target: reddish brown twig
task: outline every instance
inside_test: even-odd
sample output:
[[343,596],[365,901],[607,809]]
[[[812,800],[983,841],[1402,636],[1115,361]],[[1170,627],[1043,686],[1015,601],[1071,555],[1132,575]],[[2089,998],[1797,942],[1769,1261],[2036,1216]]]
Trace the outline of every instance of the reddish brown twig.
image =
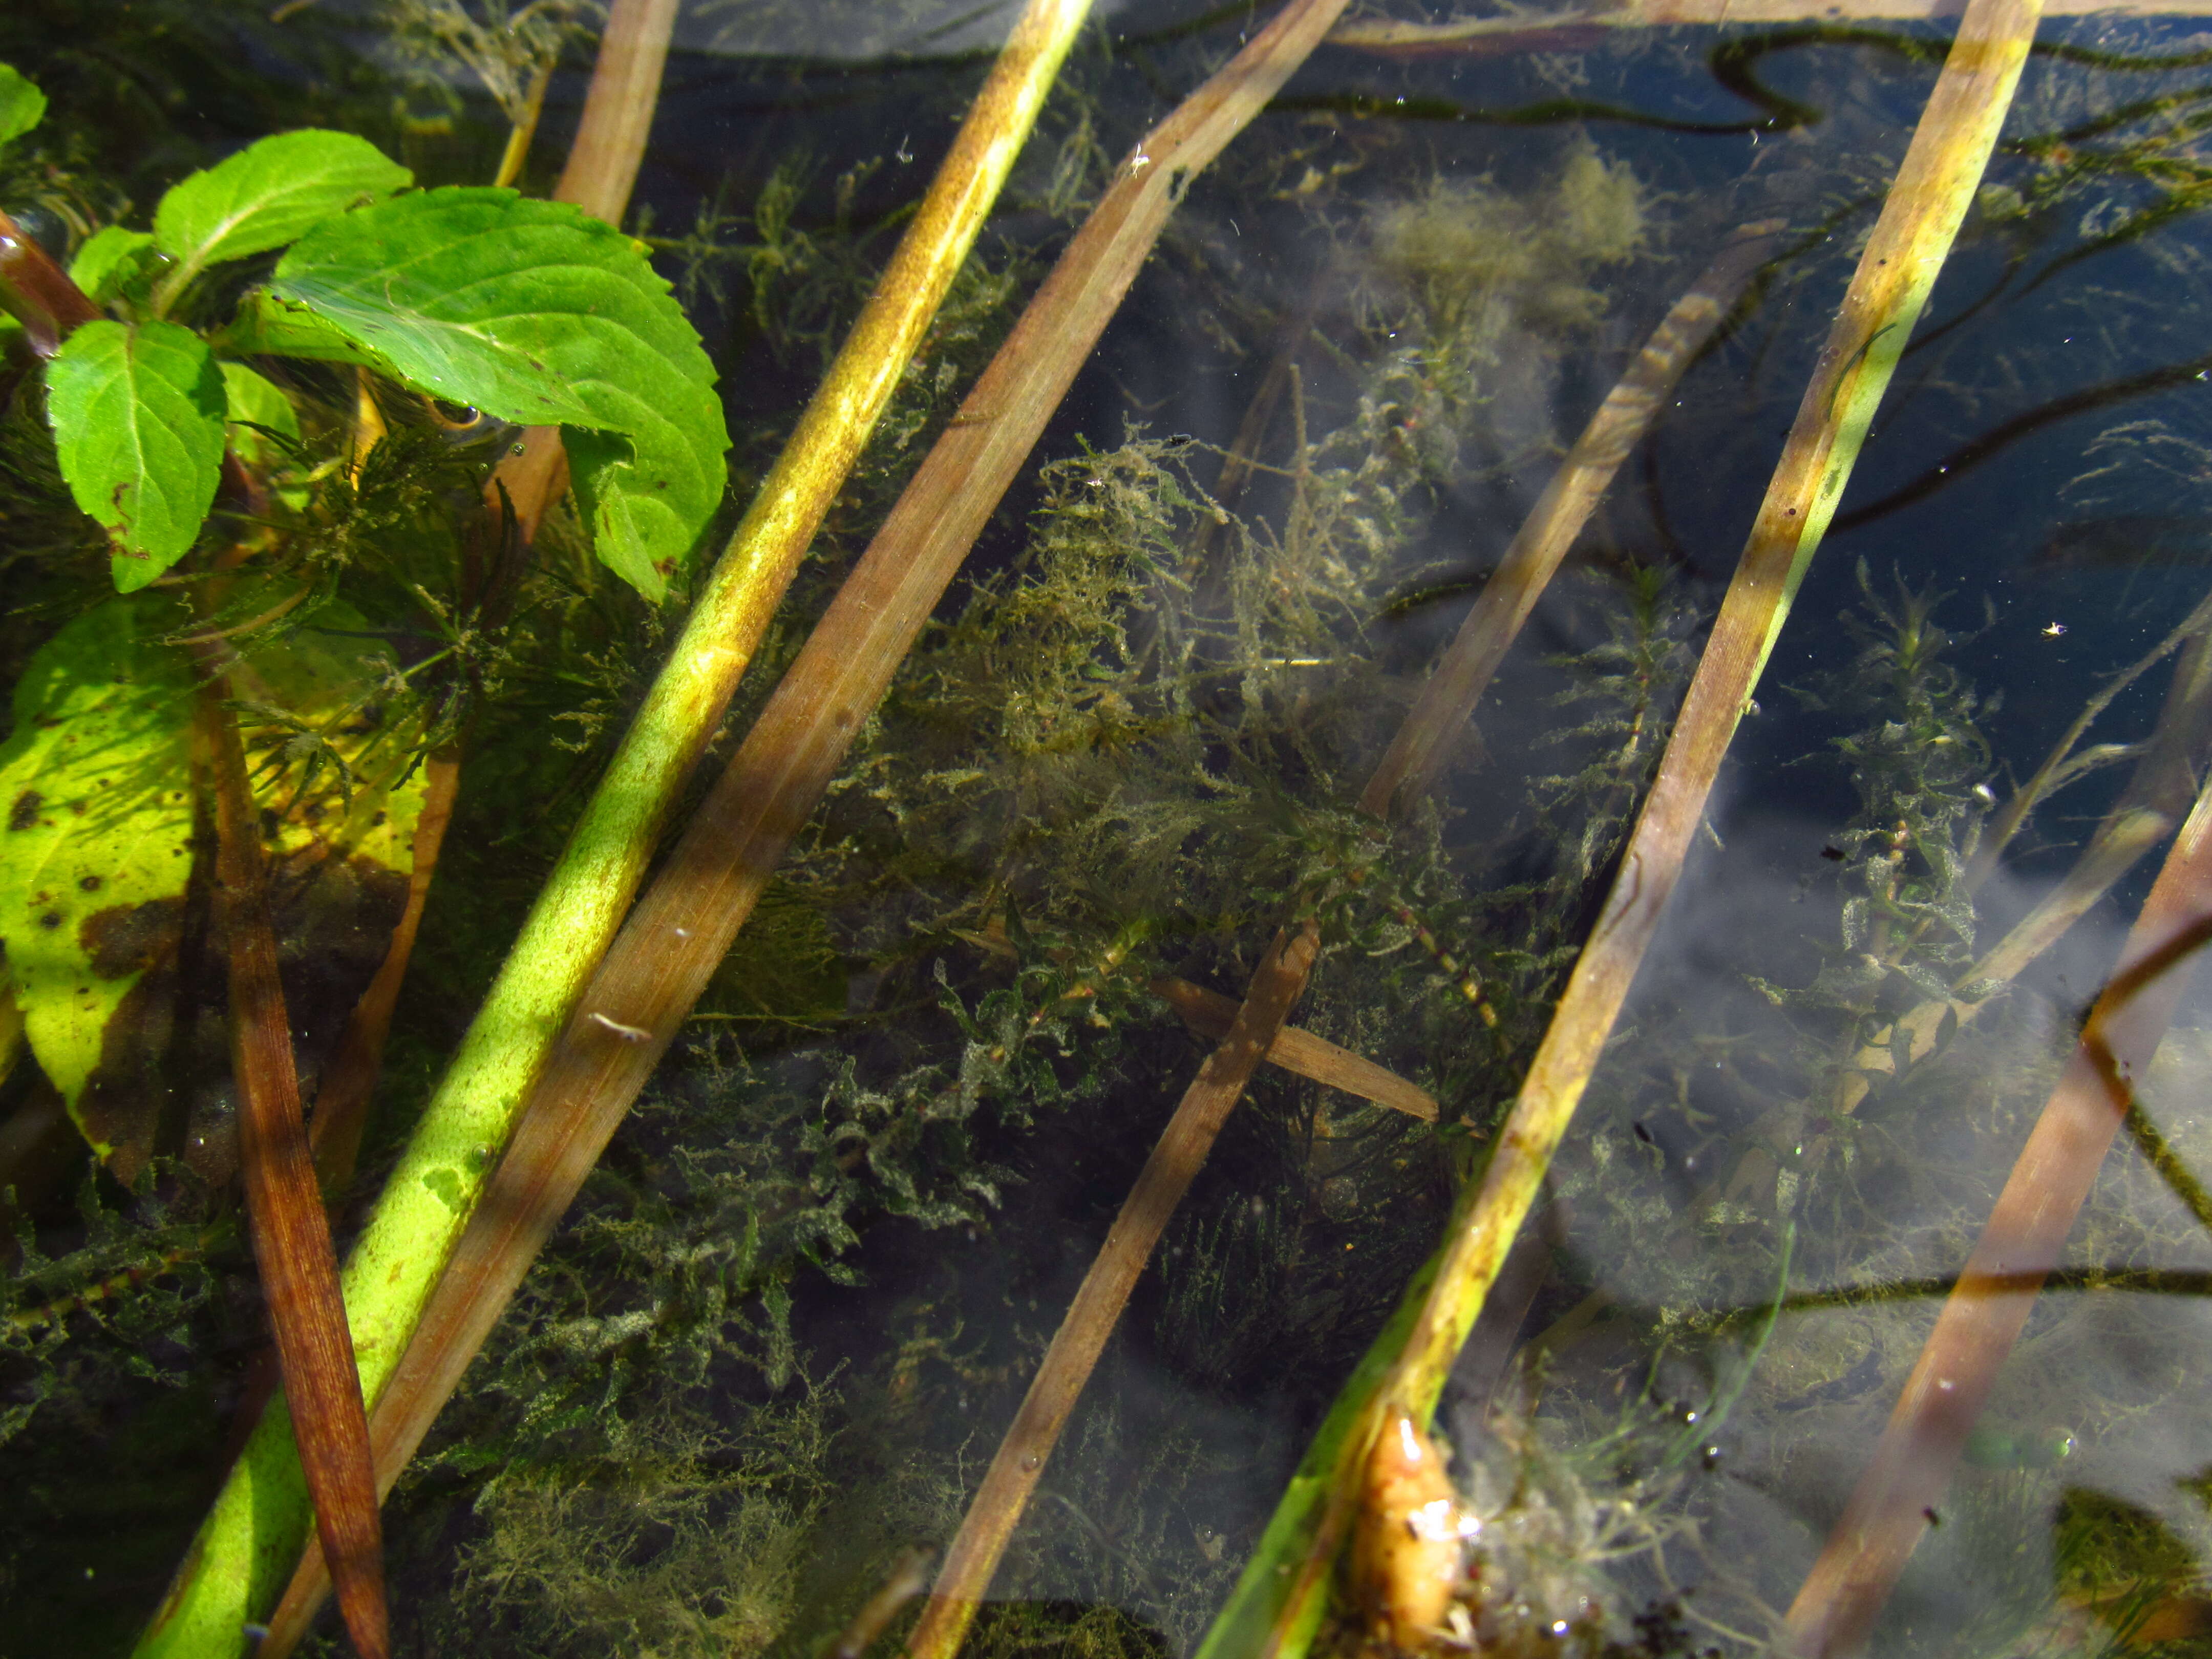
[[[1298,1028],[1285,1026],[1262,1055],[1267,1063],[1433,1123],[1440,1115],[1437,1100],[1425,1090],[1361,1056]],[[1160,976],[1149,981],[1149,988],[1168,1003],[1193,1030],[1218,1041],[1227,1038],[1241,1006],[1236,999],[1173,976]]]
[[0,211],[0,307],[18,318],[33,348],[42,357],[52,357],[73,329],[101,315],[76,284],[12,218]]
[[1789,1613],[1790,1639],[1798,1652],[1821,1659],[1850,1652],[1863,1641],[1941,1500],[2001,1366],[2019,1335],[2134,1098],[2133,1079],[2147,1073],[2205,942],[2212,939],[2212,784],[2206,787],[2175,842],[2075,1048],[1907,1381],[1875,1452]]
[[359,1152],[388,1033],[458,793],[460,764],[457,749],[448,749],[426,757],[423,799],[413,838],[408,896],[383,963],[353,1009],[318,1088],[311,1134],[313,1155],[322,1189],[335,1194],[349,1181]]
[[265,861],[220,647],[206,646],[197,653],[204,678],[194,720],[214,796],[217,845],[214,914],[228,966],[229,1034],[250,1229],[302,1465],[349,1632],[363,1659],[386,1659],[388,1642],[378,1506],[363,1402],[341,1297],[335,1255],[309,1152],[268,903]]

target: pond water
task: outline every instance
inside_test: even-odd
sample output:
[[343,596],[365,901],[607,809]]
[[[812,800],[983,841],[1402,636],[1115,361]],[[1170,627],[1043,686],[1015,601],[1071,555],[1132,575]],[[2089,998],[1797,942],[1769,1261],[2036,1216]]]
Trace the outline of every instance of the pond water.
[[[963,1652],[1197,1653],[1261,1544],[1301,1457],[1481,1176],[1624,851],[1792,425],[1945,55],[1956,18],[1903,3],[1712,27],[1582,18],[1452,34],[1441,5],[1353,9],[1191,182],[1103,336],[383,1514],[395,1650],[410,1654],[854,1656],[896,1649],[1152,1147],[1255,975],[1310,921],[1319,950],[1290,1018],[1305,1060],[1257,1066],[1117,1312],[1056,1444],[1048,1443]],[[2192,899],[2175,838],[2212,762],[2212,40],[2186,15],[2046,18],[1918,323],[1706,800],[1676,890],[1437,1411],[1447,1586],[1419,1635],[1393,1630],[1380,1587],[1416,1540],[1370,1468],[1364,1533],[1299,1641],[1330,1650],[1646,1655],[1812,1651],[1791,1610],[2171,854],[2185,914],[2162,984],[2179,992],[2154,1063],[2123,1066],[2119,1126],[2018,1340],[1907,1515],[1871,1650],[1972,1656],[2201,1651],[2212,1638],[2212,1002],[2189,981]],[[1,659],[18,684],[15,737],[0,755],[20,831],[68,793],[70,757],[26,746],[59,723],[55,683],[183,708],[191,604],[230,635],[304,1095],[348,1065],[339,1051],[404,897],[418,761],[457,769],[458,793],[356,1154],[324,1169],[342,1259],[676,636],[696,586],[656,609],[592,558],[590,532],[557,505],[528,549],[484,550],[483,480],[520,428],[332,365],[246,353],[295,412],[275,436],[233,426],[258,492],[143,603],[184,606],[95,670],[60,666],[52,641],[116,600],[100,532],[67,498],[36,364],[13,336],[0,422]],[[126,1652],[158,1605],[275,1375],[237,1172],[223,947],[208,915],[216,847],[209,763],[173,731],[181,876],[158,929],[82,935],[114,988],[96,1021],[59,1037],[32,1003],[44,894],[0,914],[21,1007],[0,1089],[0,1183],[15,1243],[0,1355],[0,1656]],[[703,570],[789,438],[800,410],[911,220],[1015,9],[967,0],[684,0],[625,227],[699,331],[733,441]],[[592,70],[597,9],[539,0],[17,4],[0,18],[0,56],[45,89],[45,123],[0,156],[0,205],[65,263],[104,226],[148,227],[162,190],[257,139],[299,126],[361,134],[427,186],[494,177],[541,64],[543,112],[517,183],[544,195],[574,136]],[[1265,23],[1269,8],[1145,0],[1105,8],[1079,40],[967,267],[800,568],[674,816],[680,829],[1131,147]],[[1678,301],[1718,295],[1468,720],[1386,823],[1358,806],[1363,785],[1573,444]],[[272,252],[202,290],[199,327],[271,278]]]

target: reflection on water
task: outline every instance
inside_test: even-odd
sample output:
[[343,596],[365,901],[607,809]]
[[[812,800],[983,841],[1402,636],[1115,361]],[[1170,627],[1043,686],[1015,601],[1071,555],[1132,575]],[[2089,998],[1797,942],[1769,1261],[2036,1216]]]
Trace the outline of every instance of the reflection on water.
[[[1438,1103],[1437,1120],[1264,1066],[1216,1146],[1107,1348],[965,1650],[991,1655],[1188,1653],[1202,1639],[1338,1389],[1440,1236],[1455,1191],[1478,1166],[1613,876],[1618,856],[1837,303],[1937,69],[1948,25],[1548,28],[1522,42],[1322,48],[1286,95],[1192,185],[1145,273],[829,798],[388,1510],[396,1613],[410,1651],[726,1655],[890,1651],[916,1551],[941,1548],[1176,1098],[1212,1048],[1173,981],[1235,994],[1278,924],[1308,914],[1325,954],[1293,1021]],[[1514,1653],[1764,1653],[1873,1447],[2212,757],[2207,754],[2204,39],[2186,18],[2047,21],[1991,169],[1738,739],[1659,946],[1449,1391],[1455,1575],[1434,1646]],[[2185,998],[1874,1640],[1883,1654],[2103,1654],[2212,1634],[2212,1010]],[[217,1472],[258,1326],[248,1261],[222,1193],[160,1161],[135,1195],[90,1170],[25,1067],[9,1083],[10,1224],[21,1219],[0,1449],[10,1653],[119,1647],[143,1619]],[[706,333],[751,489],[842,336],[981,73],[1009,8],[949,4],[686,8],[633,228]],[[77,237],[255,132],[348,125],[397,153],[429,183],[492,177],[519,108],[548,110],[523,186],[542,190],[574,123],[590,9],[99,7],[0,21],[0,57],[35,70],[82,132],[0,186]],[[369,1173],[340,1215],[355,1216],[454,1040],[662,647],[661,626],[578,557],[544,573],[487,659],[468,782],[395,1041]],[[1255,14],[1131,1],[1071,58],[1061,91],[791,600],[785,660],[1133,139],[1237,46]],[[1436,793],[1386,833],[1351,805],[1552,470],[1653,327],[1740,226],[1780,218],[1788,232],[1541,597]],[[1334,1652],[1388,1648],[1359,1583],[1316,1639]],[[64,609],[40,586],[2,629],[12,673]],[[38,426],[17,422],[1,523],[27,524]]]

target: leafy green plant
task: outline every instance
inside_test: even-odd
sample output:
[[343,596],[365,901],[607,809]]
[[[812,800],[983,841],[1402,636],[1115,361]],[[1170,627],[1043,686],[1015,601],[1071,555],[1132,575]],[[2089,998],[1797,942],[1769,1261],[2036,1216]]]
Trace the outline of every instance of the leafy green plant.
[[[659,599],[721,499],[726,435],[707,356],[672,295],[628,238],[573,209],[495,189],[412,190],[412,176],[357,137],[307,130],[265,138],[167,191],[145,231],[112,225],[85,241],[64,276],[21,254],[0,284],[19,352],[40,353],[55,460],[76,503],[106,535],[117,599],[64,628],[17,685],[15,732],[0,757],[11,829],[0,924],[32,1047],[99,1151],[132,1179],[153,1138],[137,1106],[86,1097],[121,1008],[175,941],[194,865],[194,796],[184,776],[192,684],[186,636],[221,640],[253,684],[241,707],[257,744],[265,800],[289,827],[271,845],[295,857],[311,842],[404,879],[420,781],[413,762],[451,723],[412,705],[422,660],[404,671],[340,592],[339,572],[383,532],[446,502],[387,500],[406,459],[434,460],[422,443],[331,432],[306,362],[367,374],[387,400],[416,393],[478,410],[483,423],[560,423],[600,560],[646,597]],[[0,82],[0,128],[20,137],[43,113],[37,88],[12,70]],[[350,459],[315,458],[303,420],[348,446]],[[454,580],[410,569],[403,582]]]
[[[517,424],[562,425],[602,560],[648,598],[659,599],[720,502],[726,438],[705,352],[666,287],[625,236],[574,209],[486,186],[411,191],[412,175],[353,135],[310,130],[270,137],[171,188],[156,207],[150,232],[111,228],[87,244],[70,273],[80,287],[119,314],[88,321],[58,343],[47,370],[50,412],[63,471],[81,507],[110,533],[119,591],[143,588],[191,551],[206,522],[222,471],[226,419],[266,419],[266,396],[222,363],[251,355],[362,364],[398,384]],[[227,325],[200,333],[173,320],[208,311],[212,272],[283,248],[269,280],[248,288]],[[14,283],[0,296],[27,327],[58,327],[46,297]],[[23,81],[7,125],[25,131],[40,114]]]

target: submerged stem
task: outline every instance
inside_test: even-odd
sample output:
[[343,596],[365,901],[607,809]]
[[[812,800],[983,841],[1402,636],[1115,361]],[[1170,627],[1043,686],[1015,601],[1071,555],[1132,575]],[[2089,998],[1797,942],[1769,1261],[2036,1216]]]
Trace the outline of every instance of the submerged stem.
[[366,1659],[384,1659],[388,1645],[380,1533],[365,1414],[331,1241],[310,1156],[268,898],[267,867],[220,646],[203,646],[196,654],[207,677],[198,690],[194,720],[213,783],[216,839],[216,922],[227,954],[231,1067],[240,1097],[240,1150],[254,1253],[264,1287],[290,1412],[274,1415],[278,1431],[293,1429],[324,1550],[337,1562],[340,1605],[356,1649]]
[[1944,1494],[1970,1433],[2095,1180],[2112,1138],[2135,1109],[2134,1079],[2146,1075],[2212,929],[2212,783],[2199,796],[2125,944],[2119,960],[1907,1380],[1875,1452],[1790,1608],[1788,1621],[1792,1650],[1812,1659],[1843,1655],[1862,1644]]

